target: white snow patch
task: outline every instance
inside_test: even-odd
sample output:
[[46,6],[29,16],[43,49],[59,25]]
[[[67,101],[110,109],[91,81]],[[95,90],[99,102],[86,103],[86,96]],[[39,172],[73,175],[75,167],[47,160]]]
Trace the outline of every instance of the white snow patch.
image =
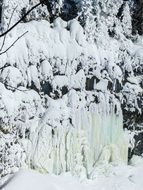
[[23,170],[16,174],[16,175],[3,190],[57,190],[108,190],[142,190],[143,183],[142,179],[143,173],[143,165],[137,166],[136,167],[121,165],[119,166],[105,165],[96,168],[96,175],[97,173],[95,180],[88,180],[86,179],[82,180],[72,176],[70,173],[66,173],[59,176],[51,175],[43,175],[31,170]]

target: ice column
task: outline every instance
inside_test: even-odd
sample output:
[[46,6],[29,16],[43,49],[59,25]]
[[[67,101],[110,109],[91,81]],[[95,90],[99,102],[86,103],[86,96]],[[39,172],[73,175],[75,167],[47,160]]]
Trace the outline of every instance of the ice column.
[[70,171],[76,174],[83,174],[88,177],[93,170],[96,165],[101,164],[112,162],[118,163],[122,162],[127,163],[127,146],[124,138],[123,125],[122,114],[118,115],[112,114],[99,114],[89,111],[82,109],[75,112],[73,117],[74,125],[67,127],[61,125],[60,127],[54,127],[54,128],[46,123],[46,115],[38,127],[38,131],[36,134],[36,139],[34,145],[35,145],[32,149],[33,153],[31,158],[31,162],[34,168],[42,172],[45,172],[59,174],[63,172]]

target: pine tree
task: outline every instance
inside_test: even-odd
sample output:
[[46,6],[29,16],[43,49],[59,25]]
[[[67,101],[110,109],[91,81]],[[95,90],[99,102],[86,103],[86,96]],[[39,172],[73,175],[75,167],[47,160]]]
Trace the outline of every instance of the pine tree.
[[93,7],[92,0],[84,0],[80,2],[80,5],[81,9],[80,7],[79,18],[80,24],[82,25],[85,31],[86,36],[88,41],[93,42],[94,37],[93,39],[95,28],[95,23],[96,25],[94,18],[95,20],[95,16],[93,14]]
[[45,0],[43,4],[46,5],[49,13],[49,16],[50,22],[53,22],[54,19],[60,15],[62,7],[63,7],[63,4],[64,0],[53,0],[55,1],[51,0]]
[[132,33],[135,34],[138,32],[141,36],[143,33],[143,2],[142,0],[136,1],[138,0],[135,0],[133,5],[132,14],[132,24],[133,28]]
[[126,36],[130,36],[132,32],[132,26],[131,15],[129,5],[127,1],[124,5],[122,17],[122,21],[121,19],[122,23],[122,25],[124,33]]
[[63,0],[63,3],[61,13],[60,15],[63,20],[68,21],[77,17],[78,15],[78,11],[77,2],[72,0]]

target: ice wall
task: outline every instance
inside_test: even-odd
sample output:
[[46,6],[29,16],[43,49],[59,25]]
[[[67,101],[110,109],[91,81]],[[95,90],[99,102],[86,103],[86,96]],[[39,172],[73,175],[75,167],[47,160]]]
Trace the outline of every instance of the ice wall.
[[[63,172],[71,171],[75,175],[89,177],[89,178],[93,176],[94,170],[98,164],[107,164],[111,162],[116,164],[123,163],[127,163],[127,146],[126,142],[124,138],[123,127],[122,114],[117,115],[113,114],[105,114],[107,113],[99,114],[94,111],[88,111],[85,109],[77,109],[72,115],[72,126],[67,123],[67,127],[62,125],[58,126],[58,115],[56,119],[57,110],[50,109],[41,120],[35,130],[31,136],[32,144],[27,144],[31,146],[29,150],[30,154],[28,153],[29,158],[28,161],[29,166],[43,173],[52,173],[59,174]],[[55,122],[55,127],[49,123],[53,121],[57,122],[57,126]],[[64,115],[64,111],[60,115]],[[66,118],[63,122],[67,122]]]

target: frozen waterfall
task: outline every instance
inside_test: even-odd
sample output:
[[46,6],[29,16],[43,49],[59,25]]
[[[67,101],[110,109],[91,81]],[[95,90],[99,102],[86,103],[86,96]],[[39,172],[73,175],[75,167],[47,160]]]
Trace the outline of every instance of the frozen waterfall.
[[[73,122],[71,126],[66,127],[62,125],[53,127],[50,123],[57,116],[56,111],[52,110],[49,110],[41,120],[38,127],[36,129],[31,138],[33,138],[31,148],[32,152],[29,156],[29,163],[37,170],[43,173],[52,173],[59,174],[63,172],[70,171],[74,174],[89,177],[92,173],[98,164],[105,164],[111,162],[117,163],[122,162],[127,163],[127,145],[124,138],[123,125],[122,114],[117,115],[113,114],[98,114],[93,111],[88,111],[84,109],[80,109],[75,112],[72,116]],[[57,121],[58,124],[58,118]]]

